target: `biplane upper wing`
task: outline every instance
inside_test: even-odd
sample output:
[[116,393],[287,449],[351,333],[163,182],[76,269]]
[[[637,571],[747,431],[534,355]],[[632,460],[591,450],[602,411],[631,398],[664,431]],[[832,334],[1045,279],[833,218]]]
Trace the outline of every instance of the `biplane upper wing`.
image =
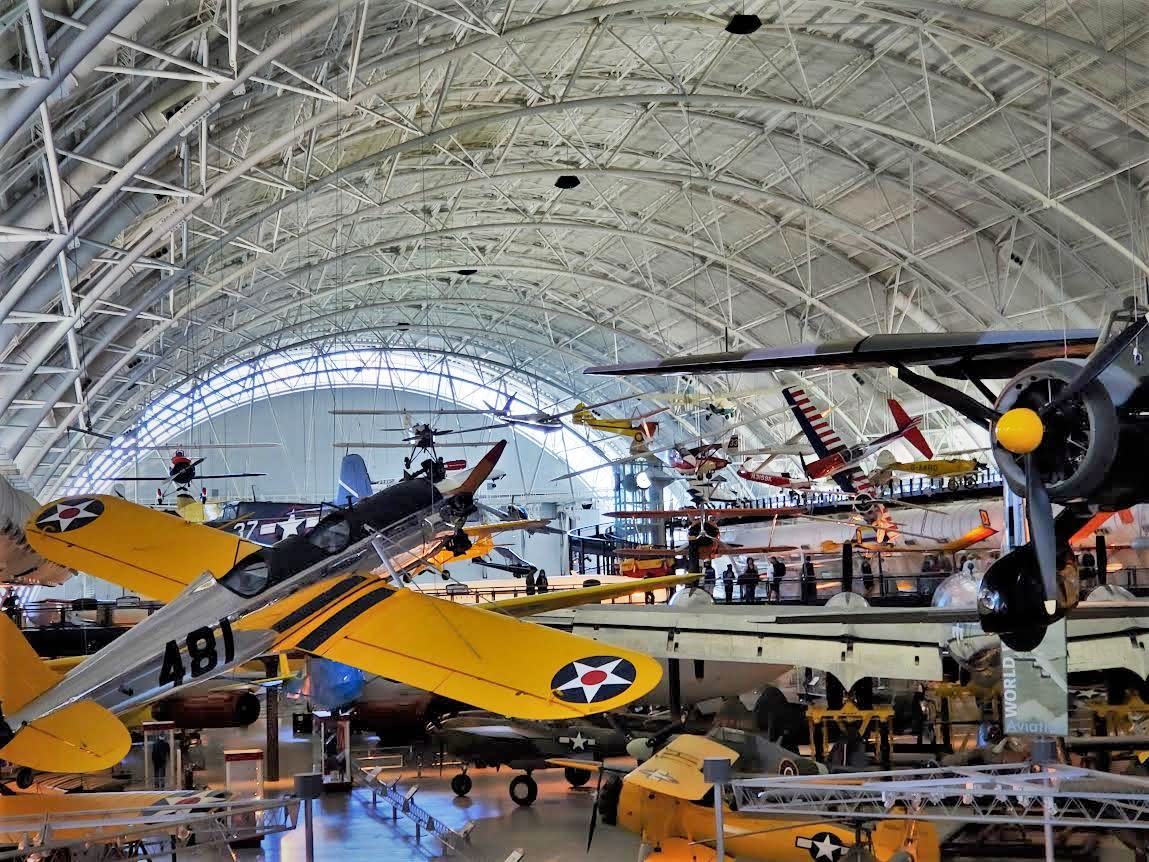
[[683,734],[672,739],[665,747],[627,775],[625,781],[653,792],[691,801],[701,800],[713,786],[703,778],[703,762],[708,757],[717,757],[727,759],[733,764],[740,756],[735,750],[705,737]]
[[430,597],[409,589],[396,589],[376,579],[365,579],[361,585],[319,611],[277,643],[276,650],[296,649],[383,676],[499,714],[517,718],[560,719],[599,713],[623,706],[651,690],[661,678],[661,666],[648,656],[514,619],[500,613]]
[[697,573],[644,579],[631,579],[622,583],[613,583],[499,600],[483,604],[483,608],[515,617],[528,616],[539,613],[590,604],[626,595],[680,585],[698,580]]
[[234,534],[188,521],[169,513],[136,504],[115,496],[94,495],[65,498],[46,505],[32,515],[24,529],[30,545],[46,558],[110,582],[138,594],[167,602],[175,598],[187,585],[207,571],[221,577],[241,558],[261,549],[260,545],[248,542]]
[[615,375],[686,374],[822,368],[835,369],[908,365],[925,365],[939,376],[964,379],[968,376],[995,379],[1010,378],[1037,361],[1065,356],[1086,357],[1094,350],[1098,336],[1096,330],[1034,330],[1030,331],[999,331],[885,334],[866,336],[859,339],[794,345],[745,351],[673,357],[609,366],[589,367],[585,373]]

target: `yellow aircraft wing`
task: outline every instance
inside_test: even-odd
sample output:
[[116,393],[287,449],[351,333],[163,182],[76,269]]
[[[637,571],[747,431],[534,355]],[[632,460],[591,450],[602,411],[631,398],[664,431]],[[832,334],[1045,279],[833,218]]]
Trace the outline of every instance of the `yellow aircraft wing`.
[[262,548],[231,533],[186,521],[176,516],[105,494],[65,498],[49,504],[34,513],[25,526],[28,541],[43,557],[121,586],[132,592],[167,602],[176,597],[185,587],[207,570],[220,577],[243,557]]
[[603,712],[623,706],[651,690],[661,678],[661,666],[649,656],[517,620],[498,613],[427,596],[410,589],[396,589],[376,579],[369,579],[292,631],[276,645],[276,650],[299,649],[509,717],[539,719],[570,718]]
[[633,579],[627,582],[605,584],[536,595],[521,596],[484,603],[481,607],[514,617],[520,617],[597,602],[638,592],[644,592],[688,583],[699,580],[699,574],[684,574],[645,579]]
[[460,562],[487,554],[493,550],[494,542],[489,535],[478,535],[469,550],[462,553],[456,553],[444,548],[427,558],[435,567],[441,569],[448,564]]
[[739,756],[737,752],[708,738],[684,734],[674,738],[662,749],[626,776],[625,781],[653,792],[691,801],[700,800],[713,786],[703,778],[702,769],[704,759],[708,757],[723,757],[735,763]]

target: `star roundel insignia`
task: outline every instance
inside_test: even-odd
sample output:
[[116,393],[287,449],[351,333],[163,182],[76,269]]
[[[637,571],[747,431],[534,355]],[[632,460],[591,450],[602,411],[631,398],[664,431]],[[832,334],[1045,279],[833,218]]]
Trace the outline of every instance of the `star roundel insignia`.
[[61,533],[76,529],[90,523],[103,513],[104,506],[100,499],[77,497],[59,500],[45,507],[35,521],[36,527],[46,533]]
[[796,838],[795,845],[806,849],[813,860],[828,860],[828,862],[835,862],[850,849],[833,833],[822,831],[809,838],[801,837]]
[[552,678],[551,688],[555,695],[563,700],[574,703],[595,703],[611,699],[625,692],[635,681],[637,673],[633,664],[625,659],[612,656],[594,656],[571,662],[559,669]]

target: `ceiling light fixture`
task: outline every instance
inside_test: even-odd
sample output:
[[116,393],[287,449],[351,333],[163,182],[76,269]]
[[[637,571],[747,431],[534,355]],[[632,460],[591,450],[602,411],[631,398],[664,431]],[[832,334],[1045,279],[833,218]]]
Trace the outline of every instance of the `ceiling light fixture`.
[[554,184],[555,187],[563,190],[575,188],[580,185],[580,181],[578,177],[574,175],[559,175]]
[[756,14],[749,14],[739,13],[733,15],[725,28],[726,32],[736,35],[748,35],[757,31],[762,25],[761,19]]

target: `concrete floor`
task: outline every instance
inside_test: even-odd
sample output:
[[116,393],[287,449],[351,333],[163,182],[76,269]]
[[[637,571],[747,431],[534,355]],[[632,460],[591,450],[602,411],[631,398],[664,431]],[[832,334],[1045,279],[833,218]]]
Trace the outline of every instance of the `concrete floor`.
[[[456,798],[448,783],[457,770],[447,767],[441,777],[437,769],[420,777],[413,771],[404,774],[403,787],[419,786],[415,801],[437,819],[458,830],[469,821],[477,821],[467,853],[444,857],[439,842],[425,835],[416,841],[414,824],[400,816],[394,823],[390,806],[383,802],[373,807],[370,790],[358,788],[348,793],[329,794],[315,802],[316,850],[317,860],[411,862],[448,858],[472,862],[503,862],[516,848],[524,851],[523,862],[581,862],[603,860],[627,862],[641,858],[638,837],[617,828],[598,825],[591,854],[586,853],[586,837],[593,800],[593,784],[580,789],[570,788],[559,769],[535,773],[540,796],[530,808],[520,808],[509,799],[507,785],[516,772],[471,769],[474,786],[468,798]],[[261,720],[248,729],[204,731],[208,771],[196,773],[196,782],[224,787],[223,754],[224,748],[264,748],[264,725]],[[269,795],[291,792],[293,774],[312,771],[312,738],[292,736],[290,712],[296,705],[286,704],[281,717],[281,773],[285,778],[266,786]],[[243,862],[304,862],[305,842],[302,821],[296,831],[266,838],[261,849],[240,851],[237,858]],[[1133,859],[1132,852],[1113,841],[1107,841],[1100,857],[1107,862]],[[352,740],[356,748],[370,744],[372,737]]]
[[[503,862],[516,848],[524,851],[524,862],[571,862],[588,860],[638,860],[638,837],[619,829],[597,825],[592,855],[586,854],[586,836],[593,800],[593,785],[578,789],[570,788],[559,769],[534,773],[539,785],[539,797],[530,808],[521,808],[510,800],[506,786],[516,772],[471,769],[474,786],[467,798],[456,798],[448,783],[457,770],[451,768],[418,777],[413,771],[404,775],[403,786],[419,785],[415,802],[449,826],[458,830],[471,820],[478,822],[472,833],[472,848],[463,859],[479,862]],[[316,860],[385,860],[389,862],[422,862],[442,857],[441,844],[425,835],[416,842],[414,824],[400,816],[394,823],[390,806],[381,802],[373,808],[369,789],[357,788],[349,793],[328,794],[315,802]],[[203,733],[208,771],[196,773],[197,782],[224,787],[223,749],[264,747],[264,727],[261,721],[244,730],[211,730]],[[267,785],[268,795],[291,791],[293,774],[312,770],[310,737],[292,737],[290,712],[285,712],[281,724],[281,773],[285,778]],[[238,857],[246,862],[302,862],[306,856],[302,822],[294,832],[266,838],[262,850],[241,851]],[[366,738],[352,741],[357,746],[371,741]]]

